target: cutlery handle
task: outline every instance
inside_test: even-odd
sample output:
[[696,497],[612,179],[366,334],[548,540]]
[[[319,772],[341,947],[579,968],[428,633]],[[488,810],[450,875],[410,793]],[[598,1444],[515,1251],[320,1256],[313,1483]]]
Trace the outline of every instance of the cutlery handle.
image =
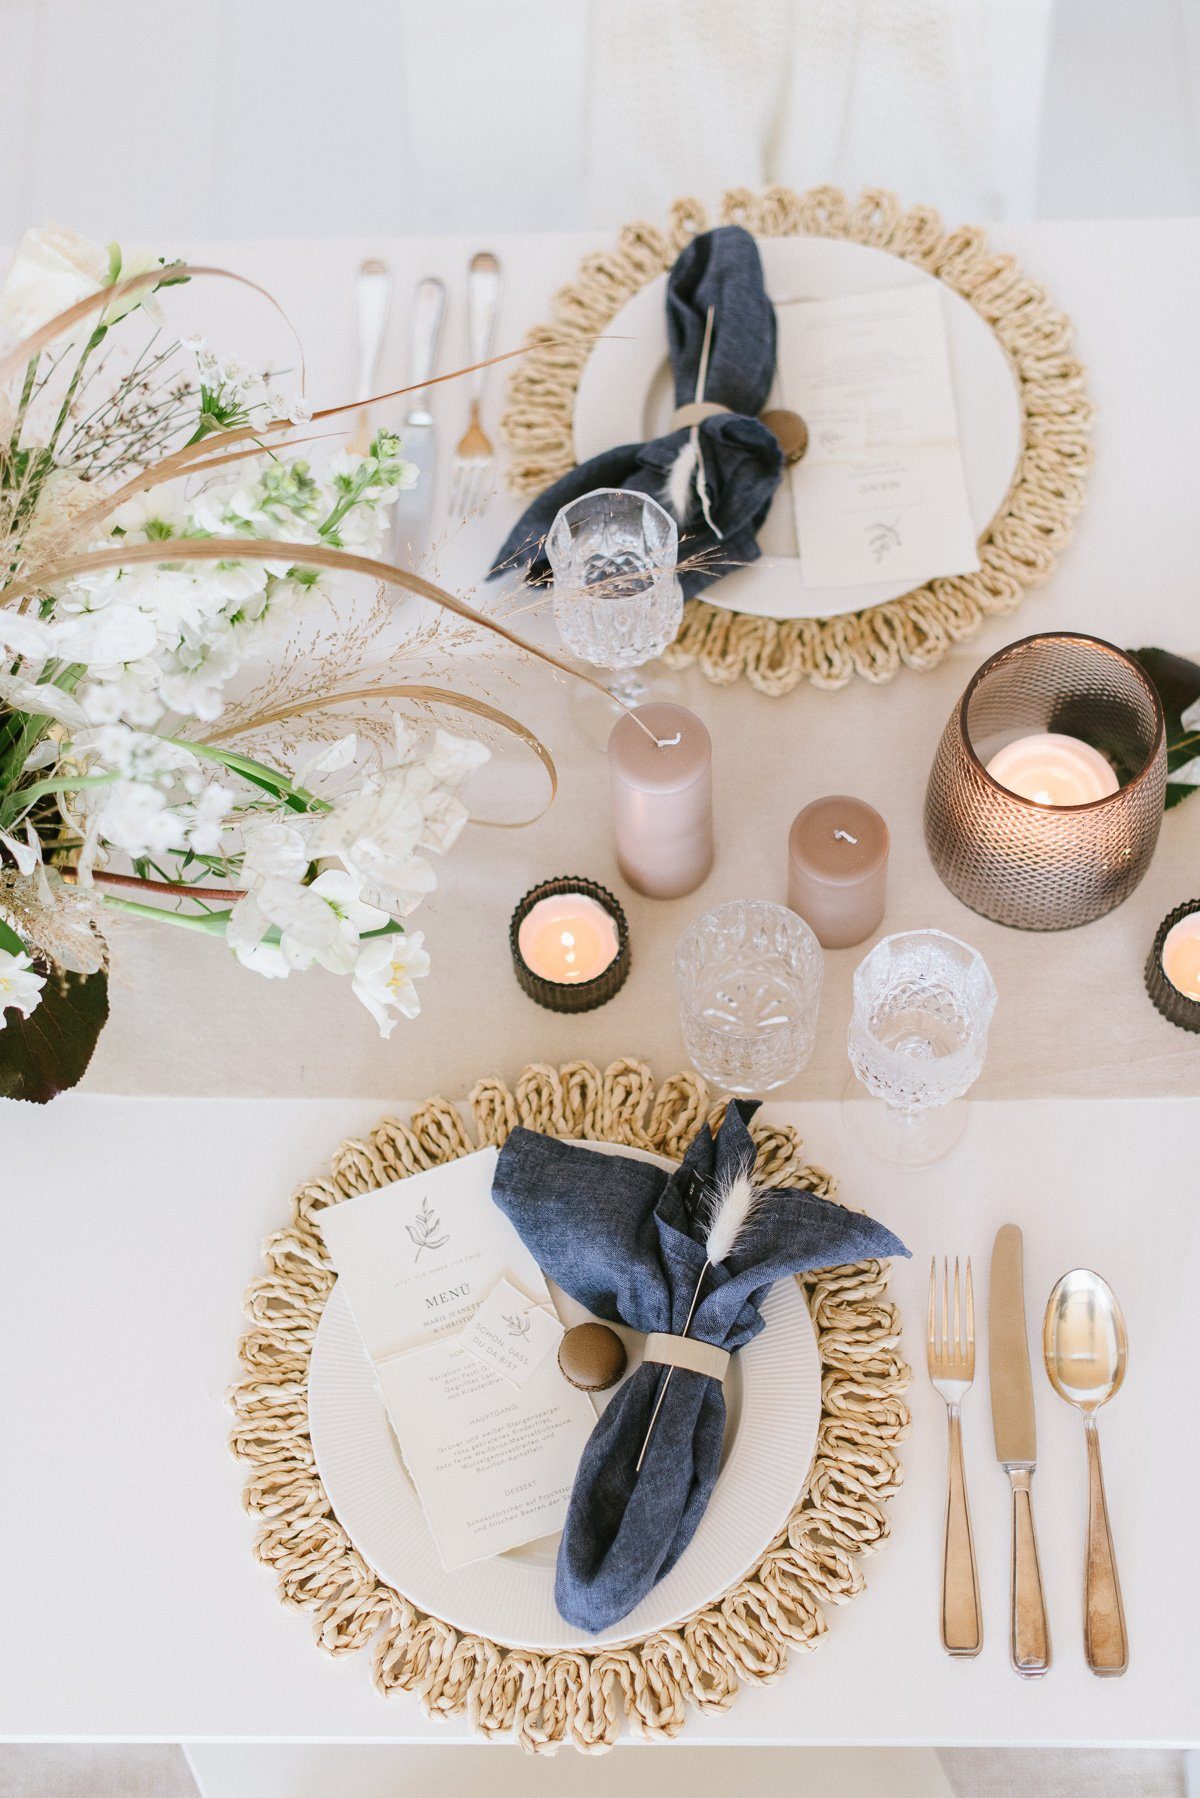
[[[361,264],[356,285],[357,336],[359,359],[356,396],[361,402],[370,399],[374,391],[389,309],[392,279],[388,266],[376,259]],[[354,448],[365,455],[370,443],[370,424],[368,411],[365,405],[360,413]]]
[[1039,1677],[1048,1670],[1051,1658],[1049,1632],[1044,1600],[1031,1502],[1031,1469],[1009,1469],[1013,1498],[1011,1628],[1011,1656],[1014,1669],[1024,1677]]
[[[469,266],[467,282],[468,341],[469,365],[487,361],[493,350],[500,300],[500,263],[490,252],[481,252],[473,257]],[[487,370],[477,369],[470,377],[472,401],[479,402]]]
[[1084,1416],[1088,1463],[1088,1512],[1085,1587],[1085,1653],[1090,1670],[1098,1676],[1121,1676],[1128,1667],[1128,1640],[1104,1488],[1098,1430],[1094,1417]]
[[437,277],[427,277],[419,282],[414,297],[411,324],[410,355],[410,384],[416,391],[410,394],[410,410],[418,410],[427,406],[427,387],[435,369],[445,309],[446,291],[444,283]]
[[948,1479],[942,1586],[942,1642],[947,1653],[954,1656],[976,1656],[982,1648],[982,1627],[977,1570],[974,1552],[963,1459],[960,1411],[958,1404],[948,1406]]

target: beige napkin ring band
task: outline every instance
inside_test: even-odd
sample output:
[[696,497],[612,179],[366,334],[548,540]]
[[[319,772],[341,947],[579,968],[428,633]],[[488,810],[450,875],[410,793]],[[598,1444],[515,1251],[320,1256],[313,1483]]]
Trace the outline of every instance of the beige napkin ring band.
[[693,1338],[664,1333],[650,1333],[646,1339],[643,1354],[643,1360],[696,1372],[723,1383],[730,1358],[729,1352],[709,1343]]
[[730,413],[730,408],[715,402],[703,400],[696,400],[675,409],[670,426],[671,431],[683,428],[690,428],[711,416]]

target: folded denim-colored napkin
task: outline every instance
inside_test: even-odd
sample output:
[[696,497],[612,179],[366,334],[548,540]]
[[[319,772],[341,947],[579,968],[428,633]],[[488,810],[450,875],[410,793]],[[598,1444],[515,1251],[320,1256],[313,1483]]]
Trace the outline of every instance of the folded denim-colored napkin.
[[[623,488],[650,495],[674,515],[680,531],[680,579],[685,597],[692,597],[727,573],[759,558],[757,537],[781,477],[783,461],[778,441],[757,415],[766,403],[775,368],[776,324],[755,240],[741,226],[723,226],[698,236],[681,253],[669,276],[665,306],[677,409],[699,398],[729,410],[712,413],[697,424],[697,443],[708,501],[707,517],[694,478],[682,512],[670,503],[668,477],[690,434],[685,425],[647,443],[632,443],[605,451],[562,476],[533,501],[498,552],[491,575],[528,565],[529,579],[543,579],[549,571],[543,545],[555,516],[564,505],[599,488]],[[710,308],[714,318],[702,396],[697,395],[700,367]]]
[[[499,1156],[492,1195],[548,1276],[597,1317],[649,1332],[682,1335],[705,1259],[707,1197],[740,1171],[752,1171],[756,1152],[747,1127],[757,1104],[731,1100],[716,1138],[705,1125],[674,1173],[621,1156],[605,1156],[518,1127]],[[719,1471],[727,1409],[720,1380],[683,1367],[675,1367],[639,1473],[636,1467],[667,1369],[646,1361],[613,1397],[588,1441],[575,1478],[557,1562],[556,1605],[566,1621],[595,1634],[627,1615],[678,1560],[702,1519]],[[868,1217],[804,1191],[776,1188],[763,1197],[742,1239],[723,1262],[708,1269],[687,1336],[733,1352],[764,1328],[758,1306],[775,1280],[802,1271],[909,1253],[895,1236]]]

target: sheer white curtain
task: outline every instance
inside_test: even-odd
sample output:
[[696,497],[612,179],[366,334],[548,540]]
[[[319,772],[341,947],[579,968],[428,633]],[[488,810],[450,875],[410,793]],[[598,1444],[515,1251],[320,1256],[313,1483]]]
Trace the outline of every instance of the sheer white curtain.
[[893,186],[905,200],[935,202],[950,218],[1019,216],[1032,210],[1039,120],[1053,0],[687,0],[591,0],[588,194],[594,222],[606,224],[663,206],[682,193],[712,194],[729,183],[780,181],[799,187],[827,181],[853,189],[866,184]]

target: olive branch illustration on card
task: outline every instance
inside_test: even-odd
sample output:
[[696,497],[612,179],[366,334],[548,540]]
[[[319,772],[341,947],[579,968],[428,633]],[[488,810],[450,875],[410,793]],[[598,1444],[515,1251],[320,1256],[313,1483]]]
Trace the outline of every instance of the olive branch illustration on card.
[[509,1335],[514,1337],[529,1338],[531,1326],[529,1314],[502,1314],[503,1321],[507,1329]]
[[441,1228],[440,1218],[432,1210],[427,1195],[414,1220],[404,1226],[416,1247],[414,1261],[419,1260],[420,1255],[425,1249],[438,1250],[449,1240],[448,1236],[440,1234]]

